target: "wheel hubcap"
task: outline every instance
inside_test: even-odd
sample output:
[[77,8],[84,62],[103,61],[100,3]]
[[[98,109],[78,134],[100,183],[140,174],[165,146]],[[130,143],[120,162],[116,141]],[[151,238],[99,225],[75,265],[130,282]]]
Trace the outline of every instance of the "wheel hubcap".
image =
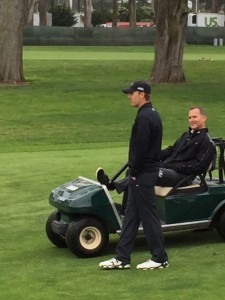
[[95,227],[90,226],[85,228],[81,231],[80,238],[80,242],[82,246],[83,247],[89,250],[96,249],[94,248],[98,247],[101,242],[101,234],[99,230]]

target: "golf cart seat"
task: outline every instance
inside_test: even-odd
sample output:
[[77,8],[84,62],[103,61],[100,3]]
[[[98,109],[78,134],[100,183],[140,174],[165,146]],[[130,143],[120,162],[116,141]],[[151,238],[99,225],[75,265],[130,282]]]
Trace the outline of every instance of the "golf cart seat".
[[[178,187],[178,186],[180,183],[174,187],[169,187],[155,186],[155,193],[157,196],[161,196],[164,197],[171,194],[180,193],[190,192],[191,189],[194,189],[199,191],[199,189],[203,189],[202,188],[201,184],[193,181],[191,185],[183,186]],[[205,188],[204,189],[205,191]]]
[[[207,170],[207,171],[202,174],[197,175],[196,177],[192,175],[189,175],[178,183],[177,185],[173,187],[169,187],[155,186],[155,193],[157,196],[161,196],[163,197],[167,196],[171,194],[177,194],[190,193],[203,192],[207,190],[208,188],[205,178],[207,173],[209,174],[209,179],[212,180],[212,172],[215,168],[217,156],[216,153]],[[192,183],[189,185],[184,185],[184,183],[190,181],[191,180],[193,179]],[[196,178],[200,178],[197,181]]]

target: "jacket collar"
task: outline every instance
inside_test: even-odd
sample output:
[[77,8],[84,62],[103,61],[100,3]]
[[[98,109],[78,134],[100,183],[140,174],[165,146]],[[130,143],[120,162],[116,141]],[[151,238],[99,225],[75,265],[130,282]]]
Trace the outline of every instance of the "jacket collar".
[[152,107],[152,103],[148,101],[149,102],[147,102],[140,107],[139,106],[138,112],[139,112],[147,107]]
[[208,128],[206,127],[201,129],[195,130],[194,130],[189,127],[189,135],[192,137],[196,136],[202,133],[207,133],[208,132]]

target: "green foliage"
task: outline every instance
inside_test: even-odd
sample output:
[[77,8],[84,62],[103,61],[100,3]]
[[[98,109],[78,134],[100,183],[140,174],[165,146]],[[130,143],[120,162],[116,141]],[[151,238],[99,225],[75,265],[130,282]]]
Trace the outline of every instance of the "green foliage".
[[141,7],[137,7],[136,12],[136,17],[137,21],[141,21],[146,22],[154,20],[155,16],[153,11],[151,7],[147,6],[139,6]]
[[50,11],[52,14],[52,25],[55,26],[64,26],[69,27],[75,24],[76,24],[76,20],[74,18],[74,14],[72,10],[68,7],[64,5],[59,5],[57,6],[52,8]]
[[[92,14],[92,22],[93,26],[94,26],[108,22],[112,21],[112,9],[104,9],[102,10],[94,10]],[[154,20],[154,13],[150,6],[137,6],[136,11],[136,18],[137,22],[143,21],[147,22],[148,21]],[[117,20],[121,22],[129,22],[129,12],[128,5],[125,4],[125,5],[121,7],[118,9]]]
[[[206,0],[204,1],[200,1],[199,6],[200,4],[200,9],[205,10],[209,12],[213,12],[216,13],[220,10],[223,9],[224,11],[224,7],[225,3],[224,0],[218,0],[214,1],[210,0]],[[215,11],[212,10],[215,5]]]
[[128,6],[123,6],[119,8],[118,11],[118,20],[122,22],[128,22],[129,20],[129,11]]
[[112,12],[111,10],[107,10],[105,9],[101,11],[97,10],[94,10],[92,14],[92,22],[93,26],[100,25],[100,24],[104,24],[104,23],[112,21]]

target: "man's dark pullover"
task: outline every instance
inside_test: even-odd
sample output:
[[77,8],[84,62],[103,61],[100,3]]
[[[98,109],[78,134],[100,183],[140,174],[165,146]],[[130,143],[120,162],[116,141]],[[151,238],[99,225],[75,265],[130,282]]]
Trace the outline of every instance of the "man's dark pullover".
[[160,167],[164,167],[168,169],[172,169],[179,173],[190,175],[197,175],[206,172],[210,164],[215,157],[216,153],[215,145],[209,136],[207,127],[196,131],[190,129],[185,133],[177,140],[173,146],[170,146],[165,149],[161,151],[160,158],[161,160]]
[[151,102],[148,102],[142,106],[138,110],[137,115],[134,122],[131,133],[129,149],[129,157],[130,175],[135,178],[140,172],[149,173],[153,172],[158,170],[159,166],[161,145],[162,137],[162,125],[161,120],[156,110],[152,106]]

